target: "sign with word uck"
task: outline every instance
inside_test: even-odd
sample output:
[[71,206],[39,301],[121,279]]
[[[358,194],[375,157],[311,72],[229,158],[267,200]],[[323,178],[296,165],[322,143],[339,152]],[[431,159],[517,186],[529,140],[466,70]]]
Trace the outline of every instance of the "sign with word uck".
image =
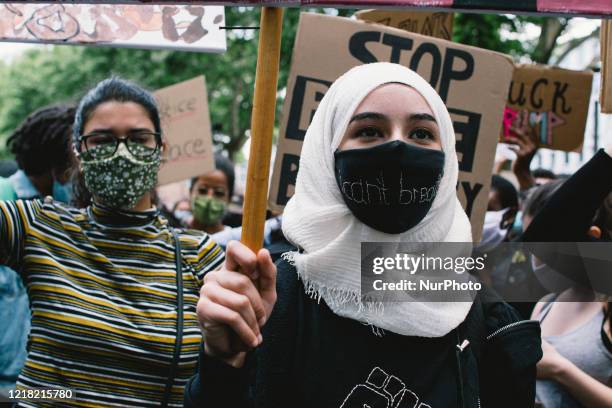
[[418,72],[436,89],[447,106],[452,118],[455,131],[460,174],[457,189],[458,196],[471,220],[474,240],[479,240],[487,204],[493,161],[508,91],[514,68],[510,58],[502,54],[391,28],[344,18],[305,13],[301,17],[296,39],[284,105],[269,200],[270,207],[275,210],[281,210],[293,194],[303,139],[318,104],[333,81],[349,69],[360,64],[382,61],[400,63]]
[[161,89],[154,93],[158,103],[161,119],[164,138],[167,144],[164,156],[165,160],[160,170],[157,184],[162,185],[191,178],[214,170],[214,157],[212,143],[212,136],[205,79],[202,75],[193,79]]
[[592,76],[592,71],[574,71],[541,65],[532,64],[528,65],[517,65],[512,80],[508,95],[508,103],[504,113],[504,119],[500,141],[511,142],[516,136],[512,129],[517,128],[523,131],[533,131],[538,140],[539,146],[557,150],[570,151],[581,151],[591,94]]

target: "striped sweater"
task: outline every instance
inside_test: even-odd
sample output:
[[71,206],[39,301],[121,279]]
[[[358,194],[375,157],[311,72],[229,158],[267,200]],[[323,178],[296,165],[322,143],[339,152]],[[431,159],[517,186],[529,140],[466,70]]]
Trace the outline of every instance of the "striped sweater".
[[[172,360],[176,335],[177,299],[174,241],[166,221],[154,210],[143,212],[117,212],[96,205],[82,210],[67,207],[49,200],[0,202],[0,264],[6,264],[19,271],[27,285],[32,311],[32,325],[28,345],[28,358],[18,381],[19,388],[60,387],[75,389],[76,400],[62,402],[61,406],[160,406]],[[194,231],[179,231],[183,262],[184,332],[179,364],[172,391],[171,406],[182,406],[184,384],[195,371],[199,348],[202,340],[196,317],[196,306],[204,273],[219,267],[223,260],[223,252],[206,234]],[[23,401],[20,406],[50,406],[49,402]]]

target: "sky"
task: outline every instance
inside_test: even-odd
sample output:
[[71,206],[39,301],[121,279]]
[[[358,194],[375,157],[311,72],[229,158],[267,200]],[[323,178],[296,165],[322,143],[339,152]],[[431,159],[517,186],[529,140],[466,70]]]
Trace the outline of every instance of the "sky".
[[41,48],[45,45],[35,44],[20,43],[4,42],[0,42],[0,59],[4,62],[9,63],[13,61],[17,57],[24,52],[29,49],[36,48]]

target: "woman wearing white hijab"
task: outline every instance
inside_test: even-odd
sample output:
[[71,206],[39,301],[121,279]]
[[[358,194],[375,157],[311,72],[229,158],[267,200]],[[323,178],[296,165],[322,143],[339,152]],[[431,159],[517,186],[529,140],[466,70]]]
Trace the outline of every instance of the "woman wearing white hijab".
[[[518,315],[506,304],[473,302],[387,302],[383,305],[361,301],[361,242],[471,242],[471,226],[455,195],[458,167],[452,123],[445,105],[432,87],[416,73],[398,64],[376,63],[353,68],[333,83],[318,107],[304,141],[294,196],[290,199],[283,216],[283,233],[300,250],[285,254],[278,266],[278,281],[260,278],[257,285],[242,273],[212,272],[206,276],[197,310],[206,340],[198,373],[186,388],[186,406],[261,407],[402,407],[533,406],[536,363],[541,356],[537,322],[518,322]],[[245,249],[236,242],[227,252]],[[422,191],[418,198],[405,192]],[[244,353],[259,345],[256,353]]]

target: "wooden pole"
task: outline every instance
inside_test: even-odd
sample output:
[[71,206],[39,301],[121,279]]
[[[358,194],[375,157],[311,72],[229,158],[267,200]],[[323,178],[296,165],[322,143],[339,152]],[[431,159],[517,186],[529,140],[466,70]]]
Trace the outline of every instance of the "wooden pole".
[[600,95],[601,113],[612,113],[612,20],[603,19],[601,23],[600,37],[601,61],[601,76]]
[[243,214],[242,234],[241,241],[248,247],[255,252],[262,248],[269,179],[273,130],[274,128],[282,26],[283,8],[262,7],[261,11],[260,32],[254,96],[251,123],[251,140]]

